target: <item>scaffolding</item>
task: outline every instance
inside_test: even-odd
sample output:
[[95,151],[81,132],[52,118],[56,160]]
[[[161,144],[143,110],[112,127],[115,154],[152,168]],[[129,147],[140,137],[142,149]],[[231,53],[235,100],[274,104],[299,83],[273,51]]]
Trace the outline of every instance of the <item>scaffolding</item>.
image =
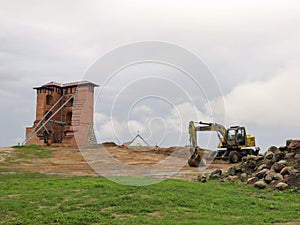
[[[58,141],[58,139],[54,131],[53,124],[54,123],[58,124],[63,126],[68,124],[68,123],[63,121],[63,117],[61,121],[53,120],[52,119],[57,113],[64,109],[65,105],[72,99],[75,98],[75,94],[73,94],[69,96],[69,98],[52,114],[51,115],[52,110],[57,106],[60,101],[62,101],[65,96],[66,95],[62,95],[48,111],[42,118],[34,127],[32,131],[28,134],[22,144],[23,145],[28,141],[34,137],[41,129],[44,137],[44,142],[47,143],[48,141],[48,134],[49,136],[52,132],[53,137],[56,142]],[[51,132],[47,129],[46,125],[47,125],[49,124],[51,131]],[[47,120],[44,122],[42,121]]]

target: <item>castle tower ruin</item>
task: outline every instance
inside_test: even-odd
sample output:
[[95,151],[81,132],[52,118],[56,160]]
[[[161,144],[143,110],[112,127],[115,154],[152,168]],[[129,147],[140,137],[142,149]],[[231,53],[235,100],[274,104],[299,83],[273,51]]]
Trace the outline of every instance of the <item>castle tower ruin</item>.
[[50,82],[39,87],[33,88],[37,91],[36,112],[36,118],[32,127],[26,127],[26,138],[25,143],[30,144],[45,145],[58,144],[72,146],[83,146],[96,143],[96,140],[93,128],[94,98],[94,88],[99,86],[95,84],[87,81],[82,81],[76,82],[62,84],[55,82]]

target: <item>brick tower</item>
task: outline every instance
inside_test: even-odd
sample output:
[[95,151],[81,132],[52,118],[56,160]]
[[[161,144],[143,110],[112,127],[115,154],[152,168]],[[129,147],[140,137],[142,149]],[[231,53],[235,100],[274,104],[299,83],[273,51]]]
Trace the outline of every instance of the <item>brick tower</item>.
[[33,88],[37,91],[36,118],[32,127],[26,127],[26,144],[35,144],[42,145],[59,144],[73,146],[83,146],[97,142],[96,141],[93,126],[94,98],[94,88],[99,86],[95,84],[87,81],[82,81],[76,82],[62,84],[55,82],[50,82],[39,87]]

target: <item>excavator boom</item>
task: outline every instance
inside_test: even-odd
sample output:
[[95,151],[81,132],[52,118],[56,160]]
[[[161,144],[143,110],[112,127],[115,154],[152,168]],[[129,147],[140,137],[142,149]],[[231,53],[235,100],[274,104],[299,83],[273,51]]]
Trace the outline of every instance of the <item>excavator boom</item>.
[[[197,131],[216,131],[220,140],[220,142],[226,141],[227,132],[226,128],[222,125],[217,123],[211,123],[201,122],[203,121],[198,122],[190,121],[189,124],[189,128],[190,140],[191,146],[196,147],[197,145]],[[201,125],[203,126],[195,126],[195,124]]]

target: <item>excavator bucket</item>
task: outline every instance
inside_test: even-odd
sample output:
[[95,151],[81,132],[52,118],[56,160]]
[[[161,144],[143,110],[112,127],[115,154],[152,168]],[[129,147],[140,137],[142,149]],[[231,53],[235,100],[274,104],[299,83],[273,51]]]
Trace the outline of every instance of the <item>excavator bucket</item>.
[[200,153],[199,153],[197,148],[196,147],[193,153],[188,161],[189,166],[192,167],[199,167],[201,161],[201,157]]

